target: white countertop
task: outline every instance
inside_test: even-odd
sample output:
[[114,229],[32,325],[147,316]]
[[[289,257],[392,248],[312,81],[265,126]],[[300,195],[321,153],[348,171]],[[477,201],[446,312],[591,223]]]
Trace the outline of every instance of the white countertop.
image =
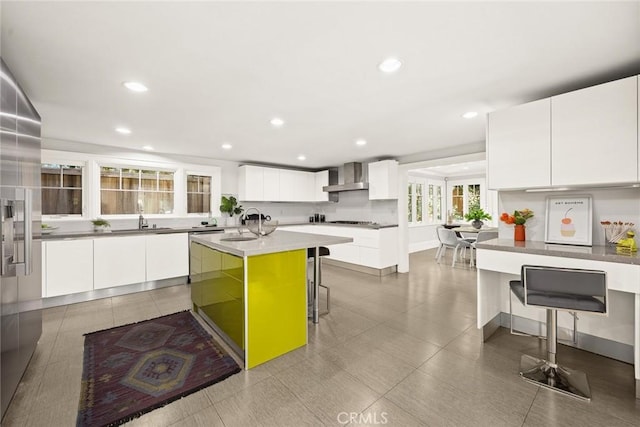
[[[323,246],[352,242],[353,238],[304,233],[277,230],[270,235],[261,237],[255,240],[245,241],[223,241],[222,239],[238,235],[236,234],[216,234],[192,235],[191,240],[209,247],[215,249],[238,256],[248,256],[272,253]],[[244,235],[253,235],[250,233],[244,233]]]

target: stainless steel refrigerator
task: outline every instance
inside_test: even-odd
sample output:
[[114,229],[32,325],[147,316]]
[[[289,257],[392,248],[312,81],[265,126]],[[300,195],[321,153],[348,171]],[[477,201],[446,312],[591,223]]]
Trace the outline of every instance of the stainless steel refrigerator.
[[42,289],[40,224],[41,220],[41,179],[40,175],[41,161],[41,118],[16,81],[2,58],[0,58],[0,217],[1,221],[0,270],[0,404],[3,417],[34,351],[42,331]]

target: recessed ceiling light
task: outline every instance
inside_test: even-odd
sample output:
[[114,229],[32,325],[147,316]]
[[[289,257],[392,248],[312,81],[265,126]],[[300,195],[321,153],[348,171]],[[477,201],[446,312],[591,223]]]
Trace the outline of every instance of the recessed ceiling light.
[[478,114],[478,113],[474,111],[470,111],[465,113],[462,115],[463,118],[468,119],[475,118]]
[[154,149],[153,147],[149,145],[146,145],[142,147],[144,150],[149,151],[153,151]]
[[300,161],[302,161],[306,160],[306,156],[304,155],[300,155],[296,158]]
[[402,62],[396,58],[390,57],[381,62],[378,66],[379,69],[383,72],[388,73],[392,73],[398,71],[402,65]]
[[130,134],[131,134],[131,130],[127,128],[121,127],[117,127],[115,130],[116,132],[127,135]]
[[284,125],[284,120],[280,119],[282,118],[275,117],[270,120],[270,123],[275,127],[280,127]]
[[148,88],[143,84],[138,82],[132,81],[127,81],[129,82],[124,82],[123,85],[128,89],[135,92],[144,92],[148,91]]
[[226,150],[230,150],[232,147],[232,145],[228,143],[223,143],[221,146],[222,148]]
[[359,146],[363,146],[367,144],[367,141],[363,139],[359,139],[354,143]]

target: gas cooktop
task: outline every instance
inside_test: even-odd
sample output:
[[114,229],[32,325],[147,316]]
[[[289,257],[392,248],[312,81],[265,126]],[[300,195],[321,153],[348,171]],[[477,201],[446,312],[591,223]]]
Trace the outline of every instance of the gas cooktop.
[[355,221],[343,220],[339,220],[337,221],[329,221],[330,223],[339,224],[359,225],[371,225],[375,224],[375,222],[369,221]]

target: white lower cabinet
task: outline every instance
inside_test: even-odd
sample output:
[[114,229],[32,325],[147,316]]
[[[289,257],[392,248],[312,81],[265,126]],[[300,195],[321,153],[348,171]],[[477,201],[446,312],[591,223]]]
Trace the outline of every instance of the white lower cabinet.
[[125,237],[114,237],[94,239],[94,289],[100,289],[118,286],[145,282],[146,276],[145,245],[145,240],[146,236],[127,236]]
[[93,290],[93,239],[67,240],[43,242],[44,251],[43,262],[44,260],[43,270],[46,271],[44,285],[44,296],[51,297]]
[[187,276],[189,273],[189,243],[188,234],[184,233],[178,234],[170,234],[152,235],[146,236],[146,281],[159,280],[174,277]]
[[51,297],[152,281],[185,276],[189,274],[189,266],[188,233],[183,233],[118,236],[69,240],[55,240],[43,242],[42,270],[43,282],[43,297]]
[[326,225],[301,225],[282,227],[286,231],[301,232],[353,238],[354,242],[328,246],[331,254],[326,258],[339,261],[378,269],[382,269],[397,265],[398,261],[397,251],[398,237],[398,227],[392,227],[377,229],[370,229],[354,227],[346,227]]

